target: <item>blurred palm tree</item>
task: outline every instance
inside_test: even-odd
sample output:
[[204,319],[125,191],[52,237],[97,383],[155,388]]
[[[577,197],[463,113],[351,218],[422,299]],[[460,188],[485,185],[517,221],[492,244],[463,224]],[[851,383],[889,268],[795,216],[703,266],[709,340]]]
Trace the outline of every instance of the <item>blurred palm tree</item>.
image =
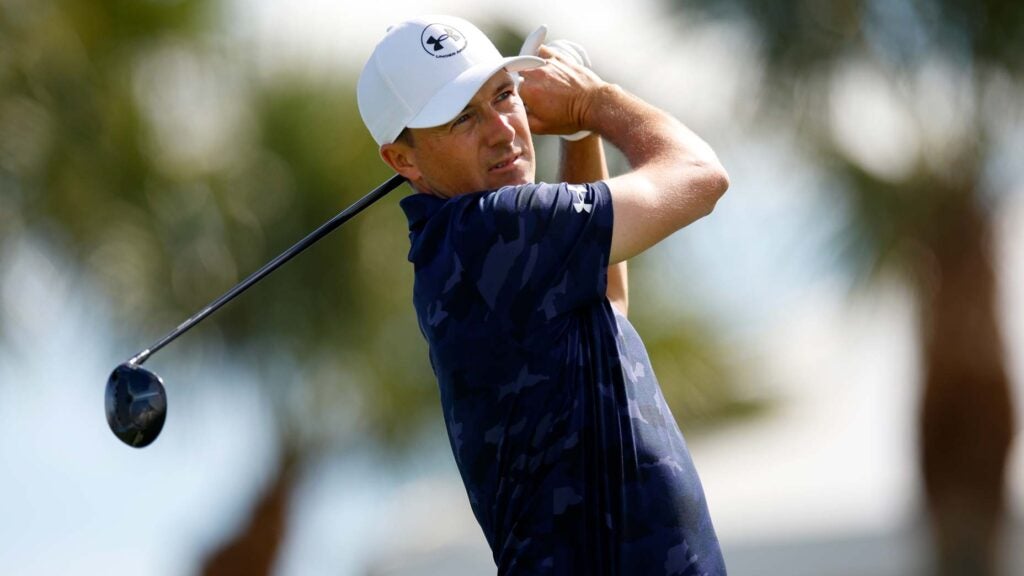
[[1008,126],[1020,125],[1024,72],[1024,4],[1007,0],[913,0],[905,3],[882,0],[845,0],[834,2],[731,0],[675,0],[669,4],[688,18],[728,21],[750,33],[764,60],[764,82],[758,100],[762,118],[787,118],[808,153],[833,174],[851,214],[846,253],[862,279],[894,272],[912,285],[919,309],[919,333],[923,381],[920,418],[920,468],[937,551],[937,573],[947,575],[990,575],[996,572],[996,546],[1004,513],[1006,462],[1015,428],[996,299],[998,283],[992,248],[993,223],[1002,196],[1009,192],[996,160],[1009,142]]
[[[118,321],[149,338],[162,334],[388,176],[357,115],[351,80],[265,79],[239,66],[240,57],[214,36],[216,3],[206,0],[163,2],[53,0],[40,2],[3,1],[11,8],[0,12],[0,170],[4,208],[0,239],[33,232],[82,263],[84,272],[117,299]],[[405,256],[405,222],[394,210],[368,211],[340,232],[348,240],[316,247],[260,286],[261,297],[237,300],[190,338],[228,340],[243,358],[270,365],[288,356],[294,365],[345,365],[344,371],[302,370],[321,385],[343,372],[353,379],[381,382],[373,400],[362,424],[392,443],[417,426],[430,392],[430,373],[414,319],[408,312],[411,271],[400,265]],[[303,400],[299,412],[325,405],[326,398]],[[292,381],[281,381],[278,393],[287,394]],[[354,350],[366,356],[346,365]]]
[[[264,78],[215,35],[217,3],[207,0],[166,2],[53,0],[35,1],[0,1],[0,243],[28,235],[70,255],[88,280],[105,288],[116,302],[117,321],[137,344],[161,335],[388,176],[357,115],[351,79]],[[267,573],[286,530],[284,509],[306,461],[349,443],[355,431],[396,450],[407,443],[426,419],[436,415],[436,396],[424,346],[410,308],[411,269],[404,265],[407,229],[401,215],[378,207],[340,230],[347,240],[315,247],[259,287],[259,297],[239,299],[180,343],[186,350],[201,351],[220,341],[230,342],[231,354],[256,366],[267,377],[259,383],[273,398],[281,434],[279,464],[265,492],[254,503],[252,520],[222,550],[211,553],[209,571],[228,574],[235,559],[250,559],[234,570],[253,574],[255,558]]]
[[[138,1],[0,0],[0,243],[29,234],[82,263],[81,272],[115,299],[119,323],[138,345],[159,336],[389,176],[358,116],[352,77],[264,74],[236,46],[218,36],[216,0]],[[409,444],[426,422],[438,419],[437,392],[411,305],[412,267],[404,263],[408,248],[406,220],[393,206],[375,206],[335,234],[344,240],[322,242],[255,289],[260,291],[225,308],[175,346],[198,354],[223,342],[232,355],[258,367],[263,388],[273,396],[281,435],[279,464],[238,534],[211,552],[203,573],[269,573],[285,533],[291,492],[312,460],[350,444],[357,435],[396,451]],[[663,381],[683,383],[665,389],[676,413],[689,429],[747,406],[734,392],[728,370],[706,324],[692,322],[688,331],[660,330],[651,350]],[[506,53],[515,53],[523,37],[513,29],[496,24],[491,27]]]

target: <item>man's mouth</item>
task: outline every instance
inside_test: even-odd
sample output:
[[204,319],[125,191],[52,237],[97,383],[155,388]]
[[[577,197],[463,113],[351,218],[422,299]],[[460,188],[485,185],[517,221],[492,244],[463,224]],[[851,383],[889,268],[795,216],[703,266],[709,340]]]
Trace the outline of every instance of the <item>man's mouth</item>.
[[514,154],[493,165],[489,168],[489,172],[500,172],[514,167],[515,163],[521,156],[521,154]]

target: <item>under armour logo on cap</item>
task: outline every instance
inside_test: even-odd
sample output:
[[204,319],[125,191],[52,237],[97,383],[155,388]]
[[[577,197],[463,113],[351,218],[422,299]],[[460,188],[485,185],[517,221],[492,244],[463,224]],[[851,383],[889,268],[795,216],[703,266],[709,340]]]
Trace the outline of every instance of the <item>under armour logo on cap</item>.
[[466,36],[451,26],[435,23],[425,27],[421,35],[421,43],[428,54],[438,58],[450,57],[463,51],[467,46]]

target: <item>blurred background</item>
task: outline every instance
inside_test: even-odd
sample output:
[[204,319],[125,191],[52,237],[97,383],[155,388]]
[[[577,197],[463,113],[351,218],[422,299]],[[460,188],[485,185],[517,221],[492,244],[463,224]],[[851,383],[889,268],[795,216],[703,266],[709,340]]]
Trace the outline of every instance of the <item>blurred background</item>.
[[[1024,4],[1007,0],[843,0],[832,2],[731,0],[523,1],[501,6],[462,1],[362,3],[327,0],[0,0],[0,562],[4,574],[323,575],[487,574],[495,571],[449,452],[426,350],[412,311],[407,232],[396,191],[148,362],[167,382],[170,407],[163,435],[144,451],[126,448],[107,430],[101,398],[108,372],[390,175],[358,116],[353,87],[362,64],[389,24],[424,13],[453,13],[475,21],[509,55],[537,24],[586,46],[599,74],[675,114],[710,142],[731,174],[732,187],[713,214],[631,262],[631,312],[700,471],[730,572],[735,575],[1007,575],[1024,573],[1024,449],[1016,441],[1024,370]],[[540,138],[540,179],[553,180],[557,143]],[[613,173],[627,169],[613,153]]]

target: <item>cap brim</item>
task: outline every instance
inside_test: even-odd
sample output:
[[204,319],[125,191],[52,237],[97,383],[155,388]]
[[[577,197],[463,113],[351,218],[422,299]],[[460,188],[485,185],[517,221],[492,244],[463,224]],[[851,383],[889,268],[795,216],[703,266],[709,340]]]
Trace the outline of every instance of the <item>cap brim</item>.
[[533,56],[517,56],[505,58],[496,64],[492,62],[474,66],[465,71],[435,94],[412,120],[406,126],[410,128],[425,128],[439,126],[452,120],[461,112],[472,99],[480,88],[496,73],[503,68],[513,72],[535,68],[545,64],[546,60]]

